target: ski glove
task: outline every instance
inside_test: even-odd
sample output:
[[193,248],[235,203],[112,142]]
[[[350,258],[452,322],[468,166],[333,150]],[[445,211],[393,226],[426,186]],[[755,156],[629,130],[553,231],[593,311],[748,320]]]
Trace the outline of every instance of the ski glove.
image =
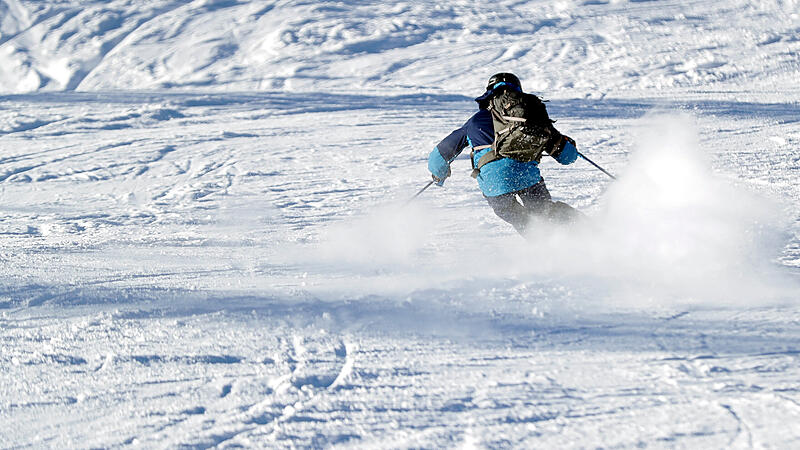
[[564,135],[565,142],[563,147],[560,151],[555,157],[555,158],[560,164],[567,165],[572,163],[576,160],[578,155],[576,146],[574,140]]
[[442,186],[446,178],[448,178],[451,174],[450,165],[441,155],[437,147],[433,150],[429,156],[428,167],[434,181],[438,186]]
[[444,178],[439,178],[433,174],[432,177],[433,180],[437,186],[443,186],[445,179],[450,176],[450,171],[448,170],[447,176]]

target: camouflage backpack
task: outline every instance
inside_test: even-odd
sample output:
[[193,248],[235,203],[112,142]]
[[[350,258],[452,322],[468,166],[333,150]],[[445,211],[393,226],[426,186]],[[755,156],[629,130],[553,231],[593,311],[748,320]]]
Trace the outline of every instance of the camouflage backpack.
[[[472,176],[476,178],[482,166],[496,160],[504,158],[510,158],[523,162],[540,162],[543,152],[555,156],[563,147],[567,139],[555,129],[548,115],[544,104],[538,96],[511,89],[504,89],[489,99],[487,108],[492,116],[495,135],[494,141],[491,146],[492,150],[483,155],[475,165]],[[490,146],[475,147],[472,151],[478,151]]]

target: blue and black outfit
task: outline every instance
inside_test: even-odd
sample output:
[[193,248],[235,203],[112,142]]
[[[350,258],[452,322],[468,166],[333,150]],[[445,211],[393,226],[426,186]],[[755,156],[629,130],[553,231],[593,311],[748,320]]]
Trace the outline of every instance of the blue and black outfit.
[[[509,158],[501,158],[482,166],[476,178],[479,186],[489,204],[500,218],[510,223],[522,234],[532,215],[551,215],[555,209],[571,208],[560,202],[553,203],[536,162],[523,162]],[[491,114],[486,107],[486,100],[498,86],[492,84],[483,96],[477,98],[479,109],[464,125],[454,131],[439,143],[430,154],[427,166],[440,186],[450,174],[450,164],[467,146],[472,149],[472,165],[477,168],[479,158],[490,151],[494,138],[494,128]],[[570,164],[577,159],[577,148],[569,141],[554,158],[561,164]],[[553,208],[556,203],[561,204]]]

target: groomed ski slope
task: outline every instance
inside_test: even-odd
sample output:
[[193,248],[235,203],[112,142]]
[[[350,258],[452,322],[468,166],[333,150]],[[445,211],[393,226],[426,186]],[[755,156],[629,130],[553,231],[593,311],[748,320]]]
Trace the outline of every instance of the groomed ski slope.
[[[0,448],[236,448],[793,448],[800,445],[800,92],[800,5],[795,1],[500,1],[481,6],[470,2],[201,1],[0,1]],[[429,179],[425,159],[435,144],[469,117],[488,75],[501,70],[518,73],[526,90],[546,97],[551,115],[587,156],[620,178],[615,182],[583,160],[567,167],[545,159],[541,168],[553,196],[587,214],[587,223],[569,230],[542,223],[527,242],[494,216],[474,183],[465,154],[453,163],[453,177],[406,203]]]

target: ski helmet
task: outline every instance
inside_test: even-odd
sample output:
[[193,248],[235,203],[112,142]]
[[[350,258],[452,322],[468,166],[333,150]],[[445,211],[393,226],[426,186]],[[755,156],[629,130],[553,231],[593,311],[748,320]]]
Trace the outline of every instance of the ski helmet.
[[497,73],[489,78],[486,90],[493,90],[498,83],[506,83],[515,86],[520,90],[522,90],[521,83],[518,77],[511,73]]
[[479,97],[474,100],[479,103],[481,108],[485,108],[488,100],[496,93],[495,89],[510,86],[522,92],[521,84],[518,77],[511,73],[504,73],[498,73],[490,77],[485,92]]

